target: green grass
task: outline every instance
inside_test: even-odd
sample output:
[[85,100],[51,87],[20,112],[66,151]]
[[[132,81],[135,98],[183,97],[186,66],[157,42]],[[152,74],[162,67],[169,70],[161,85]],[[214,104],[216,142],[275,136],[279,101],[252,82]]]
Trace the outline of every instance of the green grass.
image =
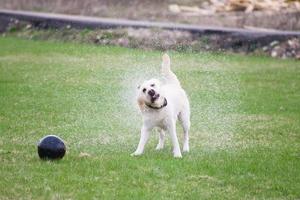
[[[134,103],[134,91],[140,80],[159,74],[161,52],[136,50],[114,47],[100,47],[76,44],[33,41],[1,37],[0,42],[0,199],[300,199],[300,63],[293,60],[277,60],[273,58],[202,53],[192,54],[171,52],[172,66],[190,97],[192,114],[191,143],[191,152],[184,155],[183,159],[173,159],[171,152],[171,145],[168,139],[165,150],[158,152],[154,150],[158,137],[154,131],[143,156],[139,157],[130,157],[138,142],[141,120]],[[57,134],[65,140],[68,148],[66,156],[62,160],[53,162],[42,161],[38,158],[36,144],[40,138],[47,134]],[[89,153],[90,157],[82,157],[79,153]],[[178,134],[182,139],[182,132],[178,126]]]

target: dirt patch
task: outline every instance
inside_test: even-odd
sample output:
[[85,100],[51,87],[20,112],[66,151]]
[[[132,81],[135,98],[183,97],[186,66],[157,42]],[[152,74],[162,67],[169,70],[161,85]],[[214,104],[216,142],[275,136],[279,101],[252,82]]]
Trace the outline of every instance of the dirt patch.
[[45,26],[45,24],[36,24],[9,18],[0,18],[3,36],[15,36],[23,38],[32,39],[66,41],[84,43],[88,43],[98,45],[113,45],[134,48],[148,49],[165,50],[188,51],[217,51],[221,52],[226,51],[238,53],[245,53],[269,55],[273,57],[286,58],[295,58],[300,59],[300,37],[279,38],[279,40],[275,40],[271,37],[263,38],[256,40],[244,38],[240,38],[234,35],[218,34],[200,35],[196,33],[192,33],[187,31],[174,31],[154,28],[150,29],[119,28],[113,29],[98,29],[94,30],[86,29],[77,29],[73,28],[69,25],[59,29],[55,29]]

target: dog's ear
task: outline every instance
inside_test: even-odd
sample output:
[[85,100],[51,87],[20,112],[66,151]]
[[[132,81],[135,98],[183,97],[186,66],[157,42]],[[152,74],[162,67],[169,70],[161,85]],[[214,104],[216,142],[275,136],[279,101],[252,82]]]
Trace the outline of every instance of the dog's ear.
[[160,80],[156,80],[156,84],[157,86],[161,86],[161,81]]
[[145,102],[142,98],[138,98],[137,101],[139,107],[141,112],[145,111]]

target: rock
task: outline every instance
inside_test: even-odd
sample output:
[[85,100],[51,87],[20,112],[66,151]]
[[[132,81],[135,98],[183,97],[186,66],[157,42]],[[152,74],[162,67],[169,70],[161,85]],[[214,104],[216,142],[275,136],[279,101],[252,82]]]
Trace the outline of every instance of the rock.
[[269,50],[269,47],[267,46],[265,46],[261,49],[266,52],[267,51]]
[[82,157],[80,158],[85,157],[90,157],[92,156],[88,153],[84,152],[80,152],[79,157]]
[[276,45],[280,43],[278,41],[274,41],[269,45],[272,47],[276,46]]
[[274,49],[271,53],[272,58],[273,57],[277,57],[278,54]]
[[32,28],[32,25],[31,24],[27,24],[25,28],[26,30],[27,28],[27,30]]

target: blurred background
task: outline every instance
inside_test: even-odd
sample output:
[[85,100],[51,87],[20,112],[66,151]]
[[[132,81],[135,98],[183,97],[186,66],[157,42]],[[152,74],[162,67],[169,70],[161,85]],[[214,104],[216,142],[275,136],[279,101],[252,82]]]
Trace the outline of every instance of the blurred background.
[[42,12],[48,12],[69,14],[115,18],[122,18],[138,20],[161,21],[176,22],[215,26],[238,27],[251,26],[287,30],[300,30],[300,4],[298,0],[233,0],[161,0],[163,1],[155,0],[88,0],[84,1],[78,0],[2,0],[1,7],[8,9],[26,10]]
[[[133,29],[115,28],[107,33],[107,29],[101,30],[94,34],[89,31],[89,37],[81,40],[96,43],[155,49],[170,49],[200,51],[198,50],[231,51],[246,53],[256,53],[269,55],[275,57],[285,58],[290,57],[300,59],[300,44],[299,40],[300,22],[300,0],[186,0],[182,1],[176,0],[153,1],[145,0],[88,0],[84,1],[78,0],[1,0],[0,5],[1,9],[17,10],[85,16],[119,19],[126,19],[139,21],[162,22],[168,22],[193,25],[199,26],[203,31],[191,33],[191,31],[175,31],[140,29]],[[206,30],[224,29],[222,28],[240,28],[238,29],[254,32],[245,38],[243,33],[233,31],[235,35],[225,34],[222,31],[205,34]],[[254,34],[264,32],[277,32],[281,31],[279,35],[267,34],[263,36]],[[14,31],[21,28],[11,24],[9,29]],[[48,24],[38,23],[39,27],[48,27]],[[39,37],[37,33],[31,37]],[[64,27],[73,28],[67,24]],[[286,32],[294,32],[291,34],[286,34]],[[3,28],[5,23],[1,22]],[[32,27],[38,26],[35,23]],[[78,36],[74,36],[77,41]],[[70,35],[70,33],[63,35]]]

